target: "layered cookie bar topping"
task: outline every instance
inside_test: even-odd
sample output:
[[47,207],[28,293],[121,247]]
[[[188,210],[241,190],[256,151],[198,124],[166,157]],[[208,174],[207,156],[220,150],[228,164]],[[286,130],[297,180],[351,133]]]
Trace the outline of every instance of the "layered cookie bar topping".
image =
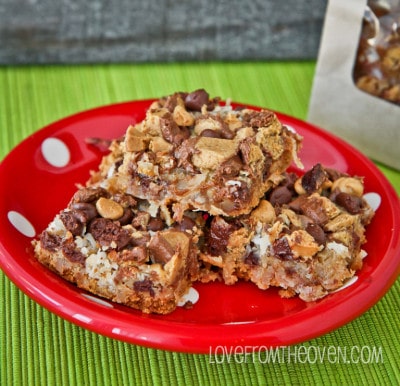
[[111,183],[118,189],[172,209],[174,219],[179,220],[182,213],[186,210],[200,210],[215,214],[234,216],[247,213],[256,206],[259,200],[273,184],[275,180],[294,160],[298,161],[297,153],[301,143],[300,136],[289,130],[281,124],[274,113],[268,110],[234,109],[229,105],[221,106],[217,103],[218,99],[211,99],[203,89],[192,93],[176,93],[153,103],[142,122],[128,128],[124,139],[114,144],[113,151],[103,162],[100,172],[102,177],[108,177]]
[[[263,289],[273,286],[281,288],[281,294],[287,298],[298,294],[303,300],[310,301],[320,298],[340,287],[362,267],[362,260],[364,253],[361,248],[365,241],[365,227],[373,217],[373,212],[363,197],[363,184],[360,178],[354,177],[329,169],[317,164],[300,178],[293,173],[284,175],[280,184],[268,192],[257,208],[249,214],[233,219],[227,219],[219,216],[212,218],[206,231],[207,241],[200,257],[207,269],[202,271],[202,280],[207,281],[221,278],[226,284],[232,284],[241,279],[250,280]],[[211,267],[219,267],[218,276]]]
[[190,93],[179,92],[151,103],[143,121],[129,127],[123,137],[112,141],[109,153],[103,157],[98,171],[93,172],[86,186],[78,189],[65,209],[58,213],[39,238],[33,242],[35,254],[40,262],[79,287],[100,296],[148,313],[170,314],[179,304],[185,304],[185,295],[194,282],[222,281],[229,286],[243,279],[261,288],[278,287],[282,297],[298,296],[305,301],[315,301],[340,288],[361,268],[364,255],[365,229],[374,213],[365,200],[363,179],[318,164],[300,175],[286,171],[293,162],[301,166],[297,155],[302,139],[298,134],[282,125],[273,111],[233,107],[227,102],[224,106],[218,98],[210,98],[205,90]]
[[68,280],[75,283],[82,288],[114,301],[128,305],[146,312],[168,313],[174,310],[181,297],[185,294],[198,273],[197,244],[201,231],[197,228],[195,220],[198,214],[193,213],[188,216],[184,216],[181,222],[169,228],[159,212],[155,217],[149,214],[149,203],[143,200],[138,200],[127,194],[113,194],[100,187],[89,187],[78,190],[67,207],[57,215],[35,244],[35,253],[40,261]]

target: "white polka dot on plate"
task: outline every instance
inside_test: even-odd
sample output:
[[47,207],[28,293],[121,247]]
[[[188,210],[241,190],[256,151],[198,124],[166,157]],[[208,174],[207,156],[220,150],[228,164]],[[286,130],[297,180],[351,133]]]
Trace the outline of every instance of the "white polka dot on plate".
[[34,237],[36,233],[36,232],[33,226],[23,215],[18,212],[14,211],[9,211],[7,215],[8,219],[10,222],[19,232],[28,237]]
[[70,159],[70,152],[66,144],[62,141],[56,138],[50,137],[43,141],[42,146],[41,144],[41,149],[43,156],[48,163],[55,167],[64,167],[69,163]]
[[374,211],[376,211],[379,207],[381,203],[381,197],[378,193],[372,192],[368,193],[365,193],[363,197]]
[[338,292],[340,291],[351,286],[352,285],[357,282],[358,278],[358,276],[353,276],[348,280],[340,287],[333,291],[331,292],[334,293]]
[[184,306],[186,303],[190,301],[193,305],[194,304],[199,300],[199,292],[195,289],[192,286],[187,293],[183,295],[183,296],[180,301],[179,300],[178,306]]

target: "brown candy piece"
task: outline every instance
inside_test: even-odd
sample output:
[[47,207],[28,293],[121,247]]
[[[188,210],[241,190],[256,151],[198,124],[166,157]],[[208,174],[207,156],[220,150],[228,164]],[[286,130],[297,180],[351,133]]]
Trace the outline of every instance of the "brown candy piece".
[[153,262],[163,264],[167,263],[174,255],[174,249],[162,235],[158,234],[153,236],[148,246],[148,249]]
[[207,105],[209,101],[209,94],[203,89],[199,89],[195,91],[188,94],[185,99],[184,104],[185,102],[185,106],[188,110],[197,111],[201,111],[201,109],[203,105]]
[[72,203],[71,206],[72,211],[74,215],[80,222],[85,223],[86,223],[96,217],[98,213],[97,212],[95,205],[94,205],[90,203],[82,202],[78,202],[76,203]]
[[319,245],[324,245],[326,241],[326,236],[324,231],[319,225],[312,222],[311,222],[306,226],[306,230],[308,234],[309,233]]
[[292,192],[285,186],[279,186],[272,191],[269,199],[270,203],[274,206],[286,204],[290,202],[292,198]]
[[356,196],[348,194],[348,193],[341,192],[335,197],[335,201],[338,205],[342,207],[348,212],[351,214],[359,214],[362,208],[362,199]]

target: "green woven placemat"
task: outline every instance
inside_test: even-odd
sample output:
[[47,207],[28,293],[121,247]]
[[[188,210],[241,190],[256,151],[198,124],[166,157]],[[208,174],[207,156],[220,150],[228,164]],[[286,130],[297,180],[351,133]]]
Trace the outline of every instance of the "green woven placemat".
[[[0,335],[1,358],[0,365],[0,385],[142,385],[159,384],[196,385],[317,384],[357,385],[370,384],[389,385],[400,384],[399,357],[399,308],[400,281],[396,282],[382,300],[362,316],[338,330],[291,348],[291,356],[287,348],[277,351],[274,357],[259,354],[247,356],[219,356],[182,354],[144,348],[110,339],[90,332],[65,321],[33,302],[0,273],[1,320]],[[304,119],[306,115],[315,63],[290,63],[216,63],[68,66],[0,68],[0,160],[25,137],[44,126],[60,118],[96,106],[128,100],[158,97],[179,90],[192,90],[204,86],[211,94],[241,102],[267,107]],[[400,172],[379,166],[400,193]],[[344,357],[344,352],[354,357]]]

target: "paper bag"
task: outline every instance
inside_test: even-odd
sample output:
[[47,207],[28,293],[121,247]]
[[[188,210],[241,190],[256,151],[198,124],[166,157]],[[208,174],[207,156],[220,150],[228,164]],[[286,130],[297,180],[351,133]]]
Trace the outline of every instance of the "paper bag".
[[400,170],[400,105],[366,93],[356,86],[353,77],[353,72],[359,44],[363,18],[367,3],[367,0],[331,0],[328,4],[320,46],[315,77],[314,79],[308,114],[308,121],[341,137],[357,148],[366,155],[375,160]]

